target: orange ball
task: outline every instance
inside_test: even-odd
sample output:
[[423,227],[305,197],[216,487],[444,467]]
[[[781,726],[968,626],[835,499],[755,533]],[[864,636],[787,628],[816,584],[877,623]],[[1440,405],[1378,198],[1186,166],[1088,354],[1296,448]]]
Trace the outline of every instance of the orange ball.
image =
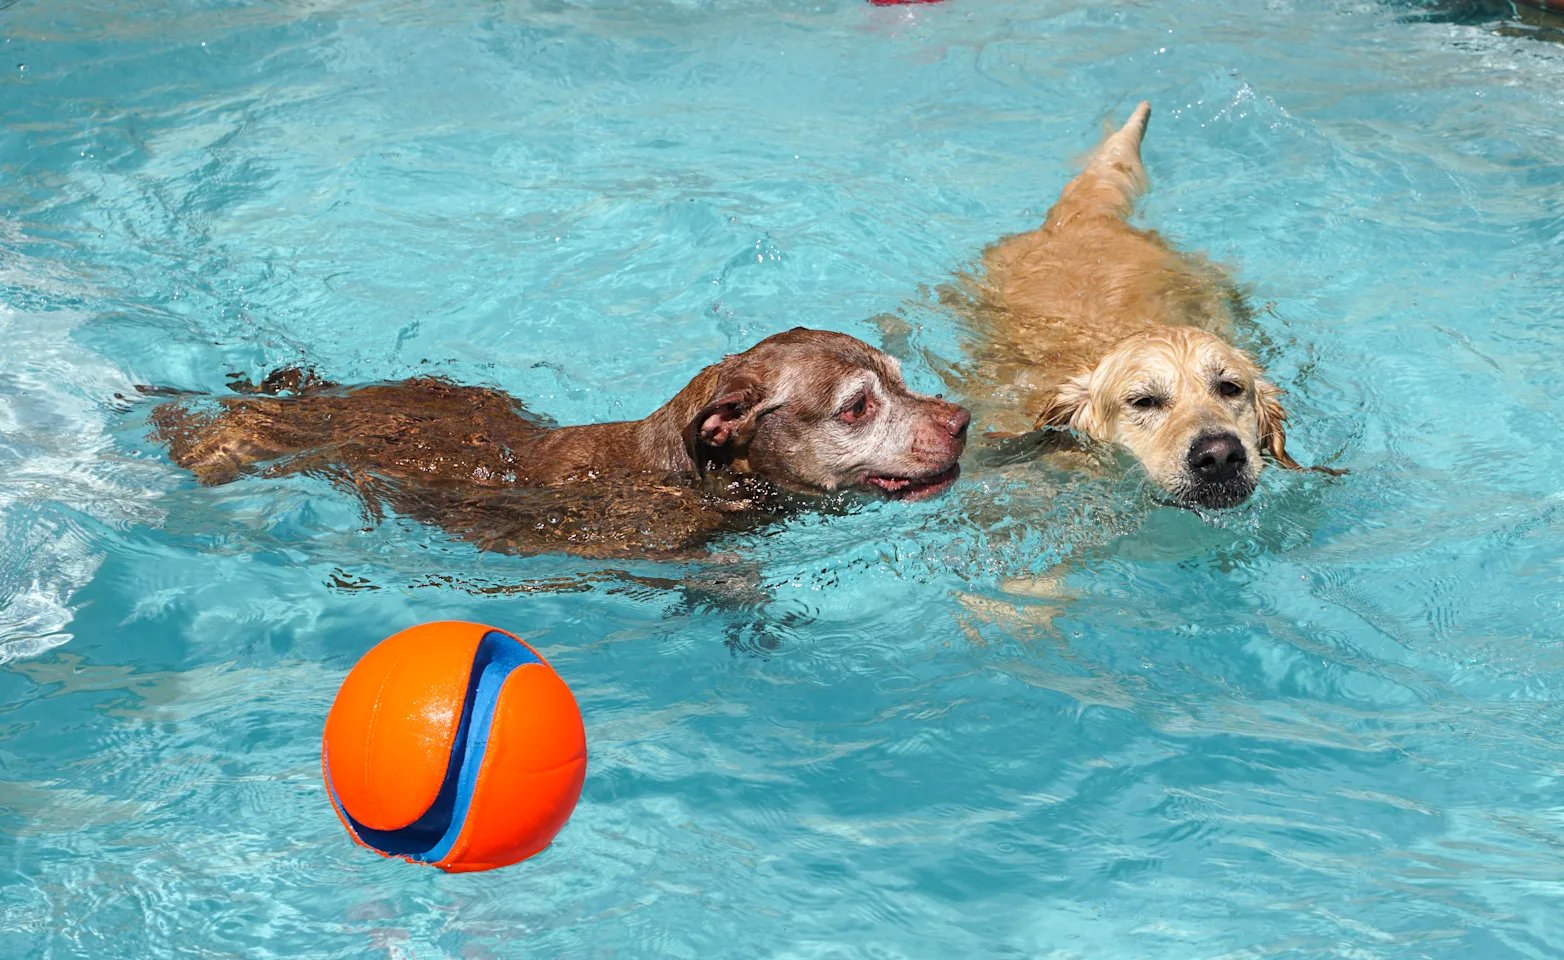
[[531,647],[509,633],[480,624],[446,620],[412,627],[379,643],[356,664],[340,688],[324,727],[322,761],[326,787],[339,816],[356,841],[385,855],[459,872],[485,870],[519,862],[545,848],[569,819],[583,787],[587,748],[581,714],[567,685]]

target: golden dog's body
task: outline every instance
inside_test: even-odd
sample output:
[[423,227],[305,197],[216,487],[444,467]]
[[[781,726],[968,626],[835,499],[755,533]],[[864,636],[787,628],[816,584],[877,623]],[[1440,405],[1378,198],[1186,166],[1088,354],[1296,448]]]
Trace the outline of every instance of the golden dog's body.
[[1001,240],[985,252],[982,275],[972,285],[971,323],[975,337],[967,362],[946,375],[992,433],[1016,434],[1047,426],[1068,427],[1091,439],[1124,447],[1137,458],[1151,479],[1180,500],[1205,506],[1227,506],[1247,498],[1259,475],[1262,449],[1284,467],[1298,468],[1286,452],[1277,392],[1247,355],[1226,341],[1242,311],[1241,298],[1226,272],[1198,255],[1176,251],[1154,232],[1133,227],[1125,219],[1148,184],[1139,151],[1151,108],[1142,102],[1124,127],[1105,138],[1081,174],[1065,187],[1040,229]]
[[1108,139],[1085,172],[1065,188],[1040,229],[1002,239],[984,252],[977,332],[986,335],[978,358],[1004,371],[995,383],[1015,385],[1015,411],[1026,418],[1019,428],[1033,428],[1069,378],[1093,366],[1124,338],[1170,324],[1193,326],[1219,336],[1229,334],[1235,317],[1235,294],[1226,274],[1207,261],[1172,250],[1155,232],[1136,229],[1123,219],[1146,186],[1138,155],[1139,131],[1144,129],[1146,110],[1141,110],[1125,130]]

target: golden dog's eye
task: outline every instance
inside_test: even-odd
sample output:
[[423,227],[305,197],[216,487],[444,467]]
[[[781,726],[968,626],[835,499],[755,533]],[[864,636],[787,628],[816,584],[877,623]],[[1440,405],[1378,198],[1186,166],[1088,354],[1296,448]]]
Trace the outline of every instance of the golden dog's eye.
[[866,393],[860,393],[850,405],[842,410],[838,415],[844,421],[850,423],[857,422],[865,417],[869,409],[869,402]]
[[1160,398],[1152,396],[1141,396],[1132,400],[1131,403],[1134,407],[1145,410],[1153,409],[1161,406],[1162,402]]
[[1220,394],[1225,397],[1235,397],[1240,395],[1245,391],[1242,385],[1233,381],[1222,381],[1219,385],[1218,389]]

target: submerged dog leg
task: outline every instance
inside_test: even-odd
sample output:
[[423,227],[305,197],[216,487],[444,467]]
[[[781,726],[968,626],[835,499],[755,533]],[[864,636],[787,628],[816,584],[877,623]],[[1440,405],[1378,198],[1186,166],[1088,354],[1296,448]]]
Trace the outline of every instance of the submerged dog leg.
[[192,472],[203,486],[221,485],[236,480],[253,465],[300,451],[304,444],[280,442],[275,429],[283,401],[270,400],[271,410],[262,410],[257,402],[224,399],[215,410],[195,410],[180,402],[166,403],[155,409],[151,417],[155,437],[168,444],[172,461]]

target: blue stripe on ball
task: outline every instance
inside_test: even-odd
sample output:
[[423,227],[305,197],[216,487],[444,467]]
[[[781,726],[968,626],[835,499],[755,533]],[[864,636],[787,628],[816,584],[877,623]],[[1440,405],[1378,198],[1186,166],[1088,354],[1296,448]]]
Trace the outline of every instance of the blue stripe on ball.
[[325,766],[327,783],[333,802],[356,835],[365,843],[384,852],[422,862],[436,862],[447,856],[462,830],[485,753],[496,702],[505,681],[514,670],[523,665],[543,662],[526,646],[500,631],[490,631],[481,639],[476,649],[462,712],[445,778],[434,802],[419,819],[405,827],[389,831],[374,830],[359,823],[341,802],[331,783],[329,757]]

